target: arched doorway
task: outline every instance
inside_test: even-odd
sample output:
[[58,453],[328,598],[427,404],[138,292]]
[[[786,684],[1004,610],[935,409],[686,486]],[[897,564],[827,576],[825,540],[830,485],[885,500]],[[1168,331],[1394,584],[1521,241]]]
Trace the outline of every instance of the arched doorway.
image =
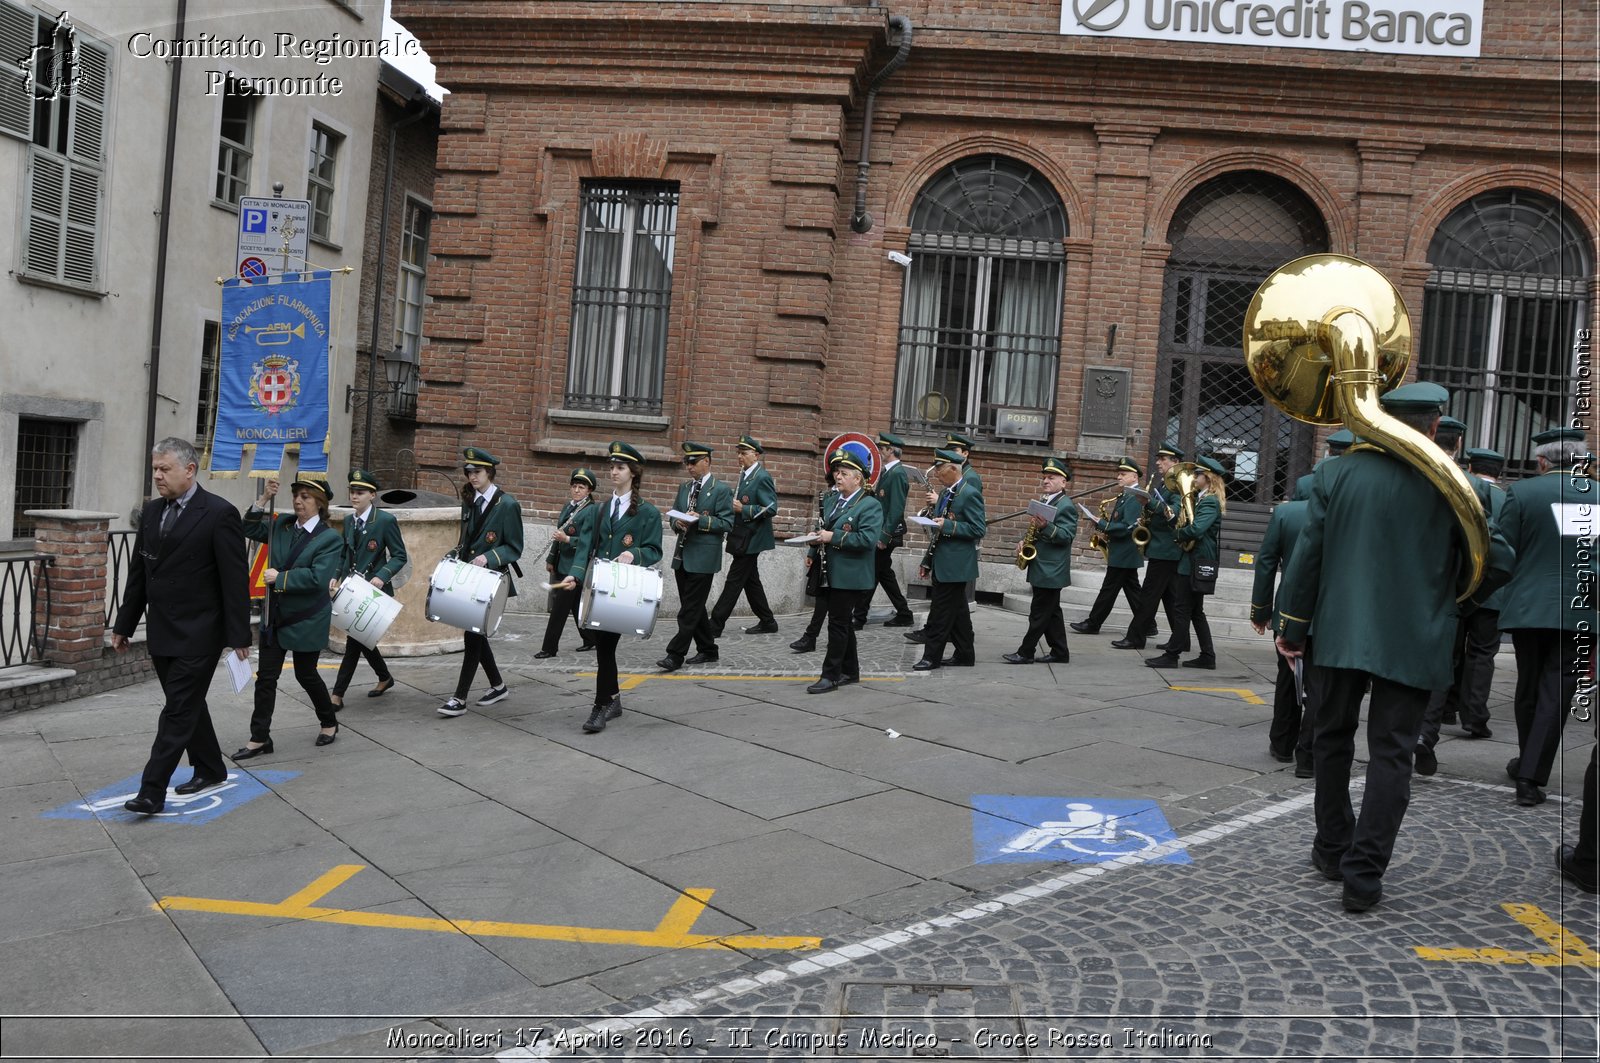
[[1224,173],[1198,186],[1180,205],[1167,232],[1171,251],[1165,275],[1159,353],[1156,416],[1150,445],[1172,440],[1190,455],[1213,454],[1229,469],[1230,523],[1240,524],[1252,503],[1262,506],[1287,497],[1296,479],[1311,467],[1313,430],[1281,414],[1261,397],[1251,380],[1242,352],[1243,320],[1253,293],[1273,270],[1296,256],[1328,251],[1328,231],[1319,211],[1299,188],[1272,174],[1249,170]]

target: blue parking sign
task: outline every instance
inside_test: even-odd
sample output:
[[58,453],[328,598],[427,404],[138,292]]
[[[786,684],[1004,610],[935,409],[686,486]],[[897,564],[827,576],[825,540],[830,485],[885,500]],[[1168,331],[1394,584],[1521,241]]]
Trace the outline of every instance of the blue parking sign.
[[241,231],[247,233],[267,233],[268,211],[257,208],[242,210],[241,219]]

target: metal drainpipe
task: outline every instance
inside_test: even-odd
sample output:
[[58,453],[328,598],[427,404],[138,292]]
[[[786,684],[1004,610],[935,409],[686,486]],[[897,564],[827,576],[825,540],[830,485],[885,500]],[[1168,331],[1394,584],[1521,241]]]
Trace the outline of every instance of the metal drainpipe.
[[[369,338],[369,377],[367,391],[365,426],[362,453],[362,467],[370,470],[370,460],[374,419],[373,408],[377,393],[376,380],[378,369],[378,336],[382,313],[386,265],[387,235],[389,227],[397,134],[403,128],[421,120],[428,115],[429,109],[425,104],[417,113],[398,119],[390,124],[379,235],[371,328]],[[418,98],[412,98],[407,105],[418,102]]]
[[891,14],[887,20],[890,28],[899,32],[900,37],[897,52],[871,80],[865,98],[854,210],[850,225],[855,233],[865,233],[873,229],[873,220],[866,210],[866,200],[873,115],[876,96],[882,84],[907,60],[912,47],[913,27],[909,17]]
[[[177,51],[171,61],[165,152],[162,187],[151,331],[149,348],[145,446],[139,457],[138,477],[134,483],[146,483],[150,475],[150,456],[155,443],[155,428],[161,354],[165,290],[170,230],[182,59],[181,49]],[[187,0],[177,0],[174,40],[183,40],[185,35]]]

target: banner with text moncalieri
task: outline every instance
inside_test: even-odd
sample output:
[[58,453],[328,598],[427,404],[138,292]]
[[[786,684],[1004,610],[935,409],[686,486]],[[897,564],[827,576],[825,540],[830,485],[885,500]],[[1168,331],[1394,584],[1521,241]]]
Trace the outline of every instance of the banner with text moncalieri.
[[324,271],[286,274],[253,282],[235,278],[223,282],[221,360],[217,411],[210,465],[212,473],[240,472],[245,454],[254,450],[252,476],[280,471],[286,446],[299,448],[299,472],[326,472],[328,460],[331,273]]
[[1064,35],[1129,38],[1170,42],[1243,45],[1457,57],[1479,57],[1483,18],[1483,0],[1062,0],[1061,31]]

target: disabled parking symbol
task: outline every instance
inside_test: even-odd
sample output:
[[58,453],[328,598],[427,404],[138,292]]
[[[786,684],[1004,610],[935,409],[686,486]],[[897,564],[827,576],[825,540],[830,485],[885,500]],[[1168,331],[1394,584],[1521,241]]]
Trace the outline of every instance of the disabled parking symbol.
[[[1145,800],[1001,795],[973,795],[973,826],[975,863],[1038,862],[1096,863],[1157,851],[1178,839],[1157,805]],[[1189,856],[1179,847],[1150,857],[1152,863],[1191,863]]]
[[88,819],[149,820],[157,822],[196,824],[207,822],[234,810],[269,792],[263,782],[280,784],[296,777],[300,773],[292,771],[261,770],[251,773],[230,769],[223,784],[191,795],[178,795],[169,786],[162,811],[151,816],[143,816],[123,809],[124,802],[138,794],[142,778],[135,775],[88,795],[83,801],[73,802],[40,814],[40,818],[65,819]]

